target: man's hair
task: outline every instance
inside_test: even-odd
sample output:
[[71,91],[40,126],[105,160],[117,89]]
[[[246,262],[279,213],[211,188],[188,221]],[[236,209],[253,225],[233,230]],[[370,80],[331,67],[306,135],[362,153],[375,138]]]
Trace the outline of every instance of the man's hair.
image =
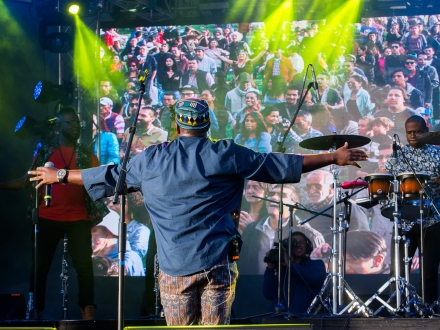
[[199,57],[194,56],[190,56],[186,59],[188,59],[188,61],[196,61],[198,63],[201,61],[197,58]]
[[371,124],[373,125],[377,123],[385,127],[387,127],[388,130],[392,129],[395,126],[393,121],[390,119],[386,117],[376,117],[372,122]]
[[304,117],[308,122],[312,123],[312,115],[307,111],[303,110],[299,110],[297,115],[297,119],[299,117]]
[[174,47],[179,49],[180,51],[182,48],[182,46],[178,44],[174,44],[169,48],[173,48]]
[[300,87],[300,85],[292,83],[291,83],[287,85],[285,89],[285,93],[290,90],[294,90],[298,91],[299,94],[301,94],[302,87]]
[[326,77],[328,81],[329,79],[330,81],[330,75],[326,72],[322,72],[318,73],[318,75],[322,75]]
[[402,69],[397,69],[393,71],[391,75],[391,77],[395,76],[393,75],[399,72],[403,73],[403,75],[406,79],[407,78],[410,76]]
[[72,107],[62,107],[59,111],[56,116],[58,117],[61,116],[70,114],[78,116],[76,109]]
[[408,123],[419,123],[426,132],[428,130],[426,122],[424,118],[418,115],[413,115],[406,120],[405,125]]
[[245,94],[245,98],[248,94],[252,94],[251,93],[256,95],[257,99],[260,100],[261,98],[260,94],[258,90],[249,90],[251,91],[247,91]]
[[393,147],[392,143],[391,142],[389,143],[380,143],[378,147],[378,149],[379,151],[388,149],[392,149]]
[[[299,200],[299,196],[298,192],[296,188],[293,184],[284,184],[284,188],[290,189],[292,192],[289,196],[292,198],[290,199],[294,199],[297,201]],[[281,185],[283,184],[275,184],[270,187],[269,186],[269,191],[273,190],[277,188],[281,188]]]
[[354,260],[362,260],[369,259],[376,256],[380,254],[386,255],[387,246],[384,238],[375,232],[368,230],[358,230],[354,231],[349,231],[347,238],[347,246],[346,250]]
[[323,177],[324,181],[324,183],[330,185],[328,186],[332,187],[333,181],[333,174],[328,171],[319,169],[312,172],[311,172],[306,176],[306,180],[308,180],[310,176],[318,174]]
[[175,100],[176,100],[175,94],[172,92],[165,92],[163,96],[172,96],[174,101]]
[[424,55],[428,56],[428,54],[423,51],[421,51],[421,52],[417,54],[417,59],[420,55]]
[[409,98],[408,94],[406,90],[398,86],[394,86],[396,87],[392,87],[388,92],[388,95],[390,91],[394,89],[395,90],[399,90],[401,91],[405,102],[406,102],[410,99]]
[[156,117],[156,112],[154,108],[150,106],[142,106],[140,110],[147,111],[148,111],[152,112],[154,117]]
[[191,136],[205,136],[209,130],[210,128],[210,123],[207,127],[195,130],[193,129],[187,129],[183,128],[180,126],[178,126],[181,132]]

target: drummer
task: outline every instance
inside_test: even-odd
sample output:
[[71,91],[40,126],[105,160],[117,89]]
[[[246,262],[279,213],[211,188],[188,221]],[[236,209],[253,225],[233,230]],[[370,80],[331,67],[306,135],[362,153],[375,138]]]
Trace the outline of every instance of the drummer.
[[[440,149],[434,146],[416,141],[418,136],[428,131],[425,120],[421,116],[415,115],[407,119],[405,123],[406,137],[408,144],[402,147],[401,152],[398,151],[396,160],[389,158],[385,164],[384,169],[393,175],[397,176],[402,173],[411,172],[411,170],[403,159],[402,152],[416,172],[425,172],[431,177],[435,177],[436,181],[435,186],[439,186],[440,164]],[[424,221],[425,239],[424,253],[425,287],[425,302],[429,304],[436,300],[438,296],[438,268],[440,261],[440,232],[439,215],[425,217]],[[410,239],[409,253],[409,257],[412,258],[416,250],[420,245],[420,227],[417,223],[411,229],[408,235]],[[404,276],[404,266],[403,257],[404,245],[400,243],[401,263],[400,268],[401,272],[400,276]],[[436,193],[434,202],[438,209],[440,209],[440,199]],[[390,269],[390,277],[395,276],[394,269],[394,262],[392,262]],[[394,258],[394,244],[392,244],[392,258]],[[404,219],[410,221],[416,219]],[[419,291],[421,291],[421,285],[419,285]]]

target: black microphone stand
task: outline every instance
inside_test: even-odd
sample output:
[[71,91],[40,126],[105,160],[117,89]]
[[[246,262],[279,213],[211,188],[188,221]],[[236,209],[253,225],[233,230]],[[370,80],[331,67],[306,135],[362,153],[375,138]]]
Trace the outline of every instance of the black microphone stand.
[[127,191],[126,182],[126,169],[135,132],[136,132],[136,126],[143,96],[145,92],[145,81],[150,73],[146,70],[143,72],[139,72],[138,79],[140,83],[139,92],[139,101],[132,125],[129,129],[129,136],[117,183],[115,187],[115,194],[112,202],[116,205],[119,201],[119,197],[121,196],[120,218],[118,232],[119,239],[118,248],[119,265],[118,270],[118,330],[124,330],[124,308],[125,300],[124,302],[125,286],[125,259],[127,236],[126,232],[125,213],[126,195]]
[[[35,204],[31,211],[31,218],[33,225],[34,229],[33,234],[33,267],[32,271],[33,281],[33,287],[32,298],[29,297],[28,307],[29,311],[29,318],[31,319],[38,320],[40,317],[39,312],[35,306],[37,295],[36,291],[37,285],[37,261],[38,239],[39,207],[40,201],[39,194],[41,189],[35,189]],[[42,144],[38,143],[34,152],[34,157],[28,171],[35,170],[37,165],[43,157],[42,149],[41,147],[49,142],[53,137],[54,123],[51,123],[50,130],[48,134],[45,137]],[[23,186],[22,188],[27,188],[30,183],[28,174],[26,174]],[[35,187],[38,183],[36,181],[33,186]]]
[[[275,313],[279,314],[284,310],[284,306],[281,303],[281,282],[282,248],[281,244],[282,240],[283,209],[284,208],[283,201],[283,190],[284,186],[282,183],[280,191],[279,212],[278,231],[277,229],[278,235],[279,250],[278,253],[278,299],[277,304],[275,308]],[[284,153],[286,149],[284,145],[288,135],[294,124],[299,111],[304,102],[308,92],[315,84],[314,82],[310,82],[305,93],[300,96],[302,96],[299,103],[296,111],[292,119],[288,128],[284,133],[282,140],[278,142],[278,152]],[[310,63],[307,67],[306,73],[304,76],[302,90],[304,90],[305,83],[309,68],[311,65]],[[290,267],[291,252],[289,249],[288,254],[288,258],[289,264],[286,266]],[[291,247],[291,235],[289,235],[288,240],[289,247]],[[288,281],[290,284],[290,276],[291,274],[289,270],[288,275]],[[289,288],[290,291],[290,285]]]

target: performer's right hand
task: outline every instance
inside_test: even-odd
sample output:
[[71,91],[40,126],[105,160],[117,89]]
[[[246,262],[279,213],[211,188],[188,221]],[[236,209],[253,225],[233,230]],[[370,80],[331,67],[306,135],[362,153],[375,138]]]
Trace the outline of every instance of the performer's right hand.
[[36,187],[36,189],[40,188],[42,185],[47,184],[53,184],[58,183],[57,173],[58,169],[54,168],[44,167],[37,167],[36,170],[31,171],[27,171],[29,175],[34,176],[28,179],[31,181],[40,181]]
[[343,146],[335,151],[334,155],[335,159],[335,164],[340,165],[353,165],[359,168],[363,167],[356,162],[358,161],[364,161],[368,159],[368,158],[367,154],[363,151],[358,149],[348,149],[348,144],[349,143],[345,142],[344,146]]

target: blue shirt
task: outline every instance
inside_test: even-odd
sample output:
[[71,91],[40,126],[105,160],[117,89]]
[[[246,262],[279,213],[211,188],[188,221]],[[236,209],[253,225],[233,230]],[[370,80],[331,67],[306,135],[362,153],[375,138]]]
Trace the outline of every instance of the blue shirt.
[[[228,245],[233,237],[239,234],[231,214],[241,202],[245,179],[270,183],[289,183],[298,182],[301,177],[303,156],[274,153],[258,153],[236,144],[231,140],[212,140],[205,137],[181,137],[171,142],[151,146],[128,162],[126,183],[129,192],[140,190],[144,198],[144,202],[149,213],[155,230],[160,268],[167,274],[174,276],[184,276],[205,270],[225,260],[228,254]],[[117,164],[84,170],[81,175],[86,189],[94,200],[113,195],[120,169]]]

